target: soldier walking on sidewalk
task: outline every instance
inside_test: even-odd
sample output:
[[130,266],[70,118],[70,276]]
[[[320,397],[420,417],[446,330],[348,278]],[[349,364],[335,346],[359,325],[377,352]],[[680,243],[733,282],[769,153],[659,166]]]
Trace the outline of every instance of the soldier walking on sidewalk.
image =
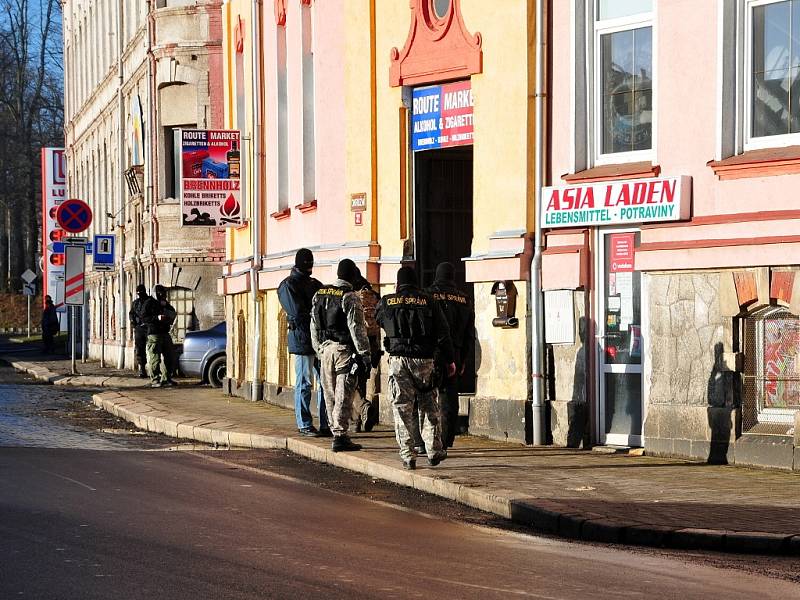
[[[443,262],[437,266],[433,285],[427,290],[441,306],[449,326],[454,349],[454,360],[457,372],[451,377],[443,377],[439,386],[439,394],[442,417],[442,441],[445,448],[452,448],[457,430],[459,407],[459,379],[464,373],[468,356],[474,351],[474,308],[472,299],[458,288],[455,282],[455,267],[450,262]],[[438,367],[444,372],[446,365],[442,364],[441,356],[437,356]]]
[[137,298],[133,301],[129,315],[129,321],[134,332],[135,354],[139,369],[139,376],[142,378],[147,378],[147,353],[146,349],[148,333],[147,323],[145,321],[145,307],[147,300],[151,298],[147,293],[145,285],[139,284],[136,289]]
[[[421,436],[424,441],[429,464],[434,467],[447,456],[441,441],[437,380],[434,357],[437,350],[446,369],[446,376],[453,377],[456,369],[453,359],[454,353],[447,322],[440,306],[429,294],[419,289],[416,272],[411,267],[402,267],[398,270],[396,293],[384,296],[378,306],[377,319],[386,334],[384,343],[389,355],[388,386],[394,414],[396,437],[399,445],[401,458],[406,469],[416,469],[415,434],[422,424]],[[414,405],[416,399],[420,416],[419,420],[414,417]]]
[[370,349],[366,325],[360,299],[353,287],[357,271],[356,266],[351,259],[344,259],[338,264],[337,279],[333,285],[321,288],[313,297],[311,313],[311,341],[321,363],[320,367],[322,384],[333,438],[332,447],[333,452],[361,450],[361,446],[352,442],[347,434],[352,410],[352,399],[360,370],[368,377],[370,369]]

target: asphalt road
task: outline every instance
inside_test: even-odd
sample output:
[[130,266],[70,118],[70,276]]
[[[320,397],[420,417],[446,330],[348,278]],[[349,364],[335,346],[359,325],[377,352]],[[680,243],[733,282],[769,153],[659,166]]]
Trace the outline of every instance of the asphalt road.
[[[576,544],[466,522],[457,505],[353,476],[330,467],[302,463],[279,452],[174,452],[174,441],[108,433],[113,417],[97,417],[87,403],[82,410],[74,395],[50,387],[30,385],[0,368],[0,498],[0,598],[83,599],[406,598],[537,598],[541,599],[692,598],[800,598],[800,587],[792,582],[636,550]],[[27,435],[30,428],[46,435]]]

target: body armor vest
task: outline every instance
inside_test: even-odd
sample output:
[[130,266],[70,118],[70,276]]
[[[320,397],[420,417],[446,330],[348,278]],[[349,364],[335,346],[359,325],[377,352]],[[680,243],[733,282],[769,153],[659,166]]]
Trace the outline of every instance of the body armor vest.
[[437,341],[434,322],[433,299],[427,294],[420,291],[408,291],[400,294],[387,295],[383,299],[385,317],[382,318],[382,325],[386,332],[384,343],[387,350],[391,355],[418,358],[433,358]]
[[428,288],[429,292],[440,305],[450,328],[451,337],[455,348],[461,348],[464,344],[464,338],[466,334],[466,328],[469,323],[469,316],[471,308],[471,298],[459,290],[451,286],[441,286],[435,285]]
[[332,286],[327,286],[320,289],[317,293],[312,310],[316,320],[322,341],[332,340],[339,343],[353,345],[342,303],[344,295],[348,290]]

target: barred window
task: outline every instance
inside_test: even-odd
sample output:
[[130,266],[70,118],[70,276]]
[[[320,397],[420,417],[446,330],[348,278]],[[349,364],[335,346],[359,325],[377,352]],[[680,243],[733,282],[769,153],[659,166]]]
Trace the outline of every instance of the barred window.
[[193,291],[186,288],[178,287],[168,289],[168,299],[170,303],[176,311],[177,315],[171,330],[171,334],[174,342],[179,343],[185,339],[186,332],[198,329],[198,322],[194,307],[194,296]]

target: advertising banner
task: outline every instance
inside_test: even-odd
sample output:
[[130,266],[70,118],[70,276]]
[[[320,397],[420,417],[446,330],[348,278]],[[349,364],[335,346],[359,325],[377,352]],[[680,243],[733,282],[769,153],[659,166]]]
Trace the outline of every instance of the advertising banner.
[[610,234],[610,247],[609,270],[611,273],[634,272],[635,250],[635,233]]
[[611,181],[574,185],[542,187],[540,213],[542,228],[552,228],[586,226],[624,225],[654,222],[664,222],[690,219],[691,197],[691,176],[677,176],[677,177]]
[[243,221],[243,213],[241,205],[240,160],[240,132],[228,130],[195,130],[183,129],[181,133],[181,191],[182,225],[197,227],[228,227],[241,225]]
[[413,151],[418,151],[473,144],[473,113],[474,101],[471,82],[467,80],[453,83],[414,89],[412,97],[411,142]]
[[54,252],[53,244],[62,242],[66,238],[66,233],[58,224],[56,218],[57,208],[67,199],[66,180],[66,164],[64,148],[42,148],[41,155],[42,201],[42,235],[43,245],[42,249],[43,295],[51,295],[58,312],[65,312],[63,293],[64,270],[65,254]]

